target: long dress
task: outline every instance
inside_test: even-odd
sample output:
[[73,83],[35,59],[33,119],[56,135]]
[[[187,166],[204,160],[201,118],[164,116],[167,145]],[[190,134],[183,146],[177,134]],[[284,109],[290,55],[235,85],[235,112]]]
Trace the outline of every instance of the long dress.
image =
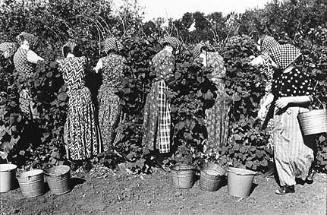
[[170,90],[168,87],[166,82],[172,78],[175,66],[175,59],[172,53],[164,49],[154,56],[152,61],[155,69],[155,73],[156,77],[154,82],[152,84],[151,91],[147,96],[144,111],[144,121],[143,123],[144,133],[142,141],[143,145],[148,147],[150,150],[158,149],[160,153],[170,153],[171,129],[171,125],[170,104],[167,98],[167,94]]
[[[274,130],[273,134],[274,148],[274,157],[281,186],[288,185],[295,185],[296,183],[295,178],[301,178],[305,180],[308,174],[308,172],[314,159],[313,150],[305,144],[297,117],[299,113],[304,112],[309,110],[304,106],[297,105],[293,105],[282,111],[275,109],[274,120]],[[273,80],[273,85],[272,92],[276,98],[290,96],[306,96],[314,94],[311,78],[307,73],[295,68],[287,73],[283,73]]]
[[206,56],[207,64],[206,66],[212,68],[212,80],[215,84],[217,89],[216,94],[217,92],[217,97],[214,106],[211,108],[206,110],[206,125],[208,136],[208,142],[214,146],[219,146],[226,145],[227,142],[229,121],[228,116],[229,107],[227,103],[227,97],[223,80],[221,79],[225,77],[226,71],[223,59],[218,52],[207,52]]
[[102,76],[103,78],[103,83],[100,88],[98,96],[99,108],[99,124],[101,133],[102,141],[104,145],[104,150],[108,150],[115,142],[115,130],[118,126],[121,118],[121,111],[119,107],[119,103],[120,99],[115,93],[117,89],[121,82],[122,75],[126,60],[125,58],[119,55],[115,54],[110,54],[102,59],[101,57],[103,70]]
[[90,90],[85,85],[85,73],[86,57],[70,57],[62,60],[58,60],[59,66],[59,70],[62,72],[65,83],[68,88],[67,94],[69,98],[68,105],[68,112],[67,119],[64,126],[64,141],[66,145],[67,155],[69,159],[76,160],[81,160],[89,158],[102,152],[103,148],[99,139],[99,133],[96,125],[94,105],[92,103]]
[[19,94],[20,94],[19,102],[21,111],[27,115],[32,119],[39,118],[39,116],[35,103],[32,98],[31,92],[28,86],[24,86],[28,79],[32,77],[35,66],[27,60],[27,55],[29,50],[21,47],[20,46],[14,55],[13,59],[16,71],[18,72],[18,77],[20,84],[21,82],[20,90]]

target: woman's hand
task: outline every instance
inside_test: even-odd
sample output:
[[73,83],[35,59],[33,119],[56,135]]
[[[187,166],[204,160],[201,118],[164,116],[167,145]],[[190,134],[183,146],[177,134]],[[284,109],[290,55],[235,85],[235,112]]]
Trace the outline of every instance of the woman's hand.
[[290,97],[283,97],[279,98],[276,102],[276,107],[280,109],[283,109],[288,106],[291,102],[291,101]]
[[259,109],[257,118],[261,119],[259,120],[264,120],[265,119],[267,110],[266,107],[263,106]]

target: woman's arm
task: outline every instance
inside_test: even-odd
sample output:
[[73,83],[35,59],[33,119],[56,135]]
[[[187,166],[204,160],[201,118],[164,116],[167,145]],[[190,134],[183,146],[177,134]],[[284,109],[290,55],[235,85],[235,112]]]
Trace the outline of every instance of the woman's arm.
[[103,68],[103,64],[102,59],[98,59],[100,60],[98,61],[96,67],[93,68],[93,69],[97,74],[99,70]]
[[30,63],[37,64],[38,61],[43,61],[44,59],[37,55],[34,51],[30,50],[27,52],[27,59]]
[[283,97],[279,98],[276,102],[276,106],[281,109],[282,109],[291,104],[303,104],[310,103],[312,101],[312,97],[310,96],[291,96],[289,97]]

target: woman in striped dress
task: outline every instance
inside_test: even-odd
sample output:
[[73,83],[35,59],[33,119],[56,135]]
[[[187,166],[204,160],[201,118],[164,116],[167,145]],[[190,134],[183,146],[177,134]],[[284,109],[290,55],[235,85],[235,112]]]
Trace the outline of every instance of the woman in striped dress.
[[98,98],[99,106],[99,122],[101,134],[102,141],[104,145],[104,150],[108,150],[112,146],[114,145],[116,133],[115,130],[118,126],[121,119],[121,111],[119,107],[120,103],[120,98],[116,95],[117,89],[121,84],[123,74],[123,70],[125,65],[126,59],[117,53],[122,49],[122,45],[116,38],[112,37],[106,39],[103,44],[104,47],[103,50],[107,55],[99,60],[94,70],[98,73],[102,69],[102,84],[99,90]]
[[15,68],[18,73],[18,79],[21,84],[20,89],[20,95],[19,102],[21,111],[26,114],[29,118],[34,119],[39,118],[39,114],[34,102],[33,102],[31,93],[29,88],[26,84],[28,79],[32,77],[35,67],[38,62],[44,60],[31,50],[35,46],[37,42],[37,38],[32,34],[27,33],[23,32],[16,37],[20,45],[13,57]]
[[225,78],[226,71],[223,58],[219,54],[219,53],[214,51],[214,49],[203,43],[199,43],[193,50],[193,54],[196,59],[199,59],[203,66],[208,67],[212,69],[211,78],[217,88],[216,92],[217,96],[214,106],[211,108],[206,110],[206,124],[208,136],[208,142],[214,146],[212,147],[218,147],[226,144],[228,132],[228,111],[227,96],[225,92],[225,86],[223,80],[224,76]]
[[85,85],[85,75],[86,57],[76,57],[74,53],[79,53],[77,45],[73,42],[70,41],[63,46],[63,54],[65,58],[58,61],[58,67],[63,76],[65,83],[68,88],[67,94],[69,98],[67,119],[64,128],[64,140],[66,147],[67,156],[70,160],[77,161],[81,161],[86,160],[102,152],[103,148],[101,144],[95,118],[95,110],[92,102],[90,90]]
[[267,105],[275,104],[273,140],[274,144],[274,157],[277,171],[280,183],[280,187],[275,193],[282,195],[295,192],[296,178],[306,179],[308,175],[311,165],[314,159],[313,150],[305,144],[300,128],[297,117],[299,113],[308,111],[307,106],[312,100],[312,95],[314,94],[311,77],[305,71],[301,71],[300,68],[295,65],[295,61],[300,60],[301,52],[295,47],[289,44],[283,45],[274,45],[269,47],[263,38],[262,47],[264,50],[268,50],[267,52],[273,61],[273,64],[282,72],[274,75],[272,90],[272,101]]
[[179,47],[181,46],[181,42],[177,38],[173,37],[166,37],[160,42],[165,48],[155,55],[152,60],[155,72],[155,79],[152,85],[150,93],[147,95],[146,102],[144,110],[144,118],[143,125],[144,133],[142,141],[143,145],[147,146],[149,149],[154,150],[154,149],[159,150],[159,153],[169,153],[171,144],[171,125],[170,104],[167,98],[167,95],[170,90],[166,84],[174,77],[175,61],[174,52],[178,51]]

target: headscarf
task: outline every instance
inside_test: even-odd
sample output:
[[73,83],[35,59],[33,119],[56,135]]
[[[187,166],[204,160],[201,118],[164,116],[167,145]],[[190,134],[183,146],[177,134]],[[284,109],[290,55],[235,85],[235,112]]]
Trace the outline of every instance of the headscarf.
[[103,41],[102,45],[103,47],[103,51],[106,52],[111,51],[109,50],[120,51],[123,47],[123,46],[119,40],[117,38],[113,37],[111,37],[107,38],[107,39]]
[[179,39],[178,39],[175,37],[168,36],[164,37],[161,41],[159,41],[161,45],[169,44],[170,45],[176,50],[177,49],[179,49],[182,44]]
[[270,52],[270,51],[273,47],[281,45],[272,37],[270,36],[265,36],[263,40],[261,45],[262,49],[263,54],[264,53],[266,53]]
[[23,32],[19,34],[16,38],[18,42],[18,43],[22,43],[25,40],[27,40],[29,43],[31,47],[35,46],[37,42],[38,38],[32,34],[24,32]]
[[[0,51],[6,58],[10,58],[16,51],[18,47],[17,43],[11,42],[5,42],[0,44]],[[7,55],[5,56],[4,53],[7,52]]]
[[294,46],[290,44],[287,44],[283,45],[279,45],[271,48],[269,54],[271,57],[275,62],[281,69],[285,69],[286,68],[298,58],[301,54],[300,50]]
[[262,42],[262,48],[263,54],[268,54],[282,70],[286,68],[298,58],[301,54],[300,50],[294,46],[290,44],[280,45],[273,37],[269,36],[265,36]]
[[63,56],[65,55],[64,50],[65,47],[68,47],[71,53],[73,53],[75,48],[77,45],[73,40],[69,40],[66,44],[64,44],[62,48],[62,52]]
[[215,49],[208,43],[201,42],[197,44],[192,51],[193,55],[195,58],[199,56],[200,55],[203,48],[205,48],[207,50],[211,51],[215,51]]

